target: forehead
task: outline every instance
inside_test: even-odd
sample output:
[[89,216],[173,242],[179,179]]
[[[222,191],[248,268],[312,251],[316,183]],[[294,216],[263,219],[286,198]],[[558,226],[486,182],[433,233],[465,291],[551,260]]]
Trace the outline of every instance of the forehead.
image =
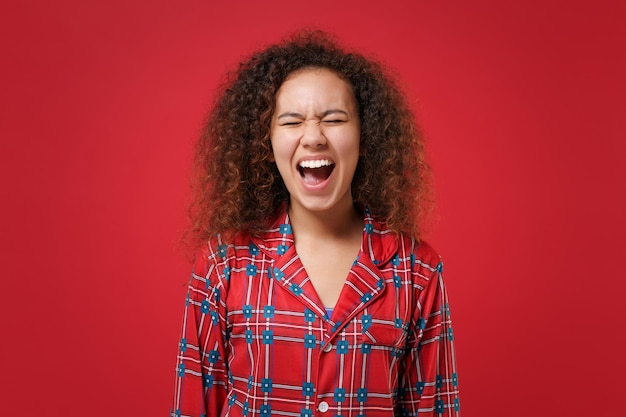
[[276,93],[276,104],[278,108],[282,105],[309,104],[313,102],[321,104],[342,104],[346,106],[356,106],[356,101],[351,84],[335,72],[325,68],[307,68],[290,73]]

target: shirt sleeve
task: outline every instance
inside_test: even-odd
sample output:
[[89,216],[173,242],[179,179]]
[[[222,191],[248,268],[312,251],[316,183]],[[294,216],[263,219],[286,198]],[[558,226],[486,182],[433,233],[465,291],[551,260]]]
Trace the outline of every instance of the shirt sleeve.
[[454,339],[447,294],[444,285],[442,274],[443,267],[441,261],[436,267],[427,285],[419,294],[415,318],[408,341],[407,351],[405,353],[400,384],[399,401],[400,409],[397,415],[408,416],[459,417],[458,378],[455,360]]
[[215,252],[208,248],[197,255],[190,281],[184,309],[183,324],[177,360],[174,401],[170,416],[211,417],[220,415],[227,396],[228,387],[226,305],[223,300],[224,295],[225,270],[224,265],[219,262],[219,251]]

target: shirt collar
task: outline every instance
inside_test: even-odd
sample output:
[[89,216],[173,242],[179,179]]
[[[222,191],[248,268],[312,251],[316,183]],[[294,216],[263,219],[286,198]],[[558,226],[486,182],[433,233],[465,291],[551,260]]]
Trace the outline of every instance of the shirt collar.
[[[363,217],[363,233],[361,247],[361,253],[367,255],[374,265],[382,265],[389,261],[397,251],[398,247],[398,235],[391,230],[384,222],[376,220],[369,212],[369,210],[365,210]],[[273,259],[280,259],[294,244],[294,238],[289,216],[285,208],[279,214],[271,227],[260,235],[251,236],[255,245]]]

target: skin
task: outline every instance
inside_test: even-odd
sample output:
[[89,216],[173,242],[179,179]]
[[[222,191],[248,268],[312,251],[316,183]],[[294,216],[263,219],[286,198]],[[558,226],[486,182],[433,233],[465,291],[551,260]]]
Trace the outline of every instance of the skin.
[[[362,233],[362,217],[354,207],[351,191],[351,184],[359,158],[360,124],[357,105],[351,86],[332,71],[325,69],[306,69],[297,72],[288,77],[276,94],[276,107],[271,126],[271,140],[274,161],[290,194],[289,212],[298,254],[322,302],[328,307],[334,307],[338,299],[349,270],[360,249]],[[301,174],[300,164],[304,161],[323,161],[333,166],[330,176],[324,180],[307,181]]]

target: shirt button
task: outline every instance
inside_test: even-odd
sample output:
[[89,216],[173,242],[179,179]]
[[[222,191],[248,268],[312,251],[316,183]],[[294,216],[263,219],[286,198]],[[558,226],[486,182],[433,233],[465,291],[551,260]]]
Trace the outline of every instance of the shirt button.
[[333,344],[329,343],[323,348],[323,352],[326,352],[327,353],[331,351],[333,346],[331,345]]
[[323,413],[327,412],[329,408],[329,406],[327,402],[323,401],[321,402],[320,402],[318,406],[318,410]]

